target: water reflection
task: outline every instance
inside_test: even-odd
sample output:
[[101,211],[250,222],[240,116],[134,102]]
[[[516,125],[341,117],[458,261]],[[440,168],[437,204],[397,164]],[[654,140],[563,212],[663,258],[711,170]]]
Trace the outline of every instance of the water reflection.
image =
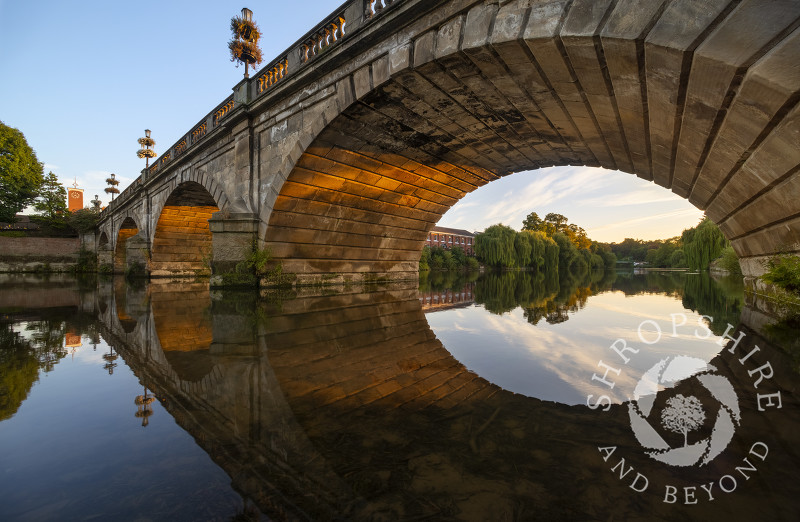
[[[196,285],[154,285],[137,289],[111,284],[101,285],[93,300],[98,334],[122,358],[114,377],[129,367],[137,379],[119,410],[132,421],[131,396],[160,409],[144,433],[161,427],[170,415],[229,477],[234,489],[274,519],[333,520],[597,520],[646,518],[652,520],[730,518],[791,520],[798,511],[798,417],[791,359],[745,323],[731,334],[745,333],[736,354],[746,354],[758,344],[760,361],[769,360],[776,371],[768,383],[755,390],[751,363],[743,364],[725,350],[709,357],[719,372],[733,384],[742,407],[741,426],[724,452],[705,467],[667,467],[646,456],[632,431],[626,406],[609,406],[608,411],[537,399],[509,391],[470,370],[436,330],[436,319],[476,309],[465,325],[476,329],[478,312],[495,321],[511,315],[529,332],[548,327],[581,331],[607,326],[619,302],[636,298],[640,313],[669,297],[680,311],[690,301],[697,314],[723,316],[743,302],[734,295],[704,295],[720,291],[719,286],[690,283],[686,276],[672,275],[637,278],[623,274],[597,275],[588,280],[547,281],[509,273],[486,279],[430,282],[422,293],[414,286],[346,289],[335,295],[272,296],[267,301],[251,294],[213,292]],[[425,292],[473,295],[478,306],[427,313]],[[765,443],[771,451],[747,480],[735,471],[757,440]],[[589,384],[598,364],[594,356],[563,363]],[[669,487],[695,488],[698,505],[664,502]],[[759,412],[756,392],[782,390],[783,408]],[[565,345],[556,337],[547,351],[579,355],[584,344]],[[182,490],[172,497],[176,505],[207,502]],[[137,477],[148,482],[164,467],[137,468]],[[738,477],[737,487],[728,494],[719,489],[725,475]],[[601,313],[590,325],[582,323],[598,299]],[[713,483],[714,502],[705,497],[699,485]],[[623,376],[633,383],[642,375],[626,366]],[[606,351],[610,341],[626,332],[604,332]],[[13,487],[9,477],[2,474],[3,491]],[[620,377],[618,388],[633,386]]]

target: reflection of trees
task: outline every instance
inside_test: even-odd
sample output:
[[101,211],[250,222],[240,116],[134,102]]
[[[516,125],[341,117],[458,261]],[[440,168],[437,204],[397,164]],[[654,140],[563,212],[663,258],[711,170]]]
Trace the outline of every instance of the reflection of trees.
[[621,291],[628,295],[634,295],[646,293],[668,295],[668,296],[679,297],[683,294],[684,280],[686,276],[686,272],[665,271],[648,271],[643,274],[636,274],[633,272],[617,272],[613,287],[614,290]]
[[47,320],[47,321],[28,322],[26,330],[33,333],[27,338],[12,329],[13,323],[0,323],[0,421],[9,418],[15,414],[21,404],[27,397],[33,385],[38,379],[40,369],[46,372],[51,371],[57,362],[66,356],[67,352],[63,346],[65,330],[65,323]]
[[455,292],[461,292],[464,288],[465,284],[476,281],[480,277],[480,272],[448,271],[431,271],[420,273],[419,282],[419,289],[421,293],[436,292],[449,289]]
[[530,323],[537,324],[542,318],[552,324],[563,322],[569,319],[569,312],[575,312],[584,307],[589,296],[609,288],[615,277],[614,272],[587,271],[577,275],[568,271],[562,273],[560,278],[554,273],[538,273],[522,271],[485,273],[476,283],[475,294],[476,302],[483,305],[488,312],[501,315],[518,307],[524,308],[524,315]]
[[705,274],[686,274],[682,302],[683,306],[693,310],[700,314],[712,317],[714,321],[708,326],[715,335],[723,335],[728,323],[738,325],[740,318],[744,297],[743,284],[741,278],[730,276],[716,280]]

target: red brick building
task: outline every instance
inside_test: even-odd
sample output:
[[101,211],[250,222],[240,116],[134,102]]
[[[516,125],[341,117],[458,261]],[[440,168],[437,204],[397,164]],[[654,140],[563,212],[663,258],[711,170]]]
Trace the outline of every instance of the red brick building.
[[428,235],[426,245],[432,247],[438,246],[447,249],[449,249],[457,246],[462,248],[468,255],[474,255],[474,243],[475,235],[469,231],[458,229],[454,229],[435,226]]

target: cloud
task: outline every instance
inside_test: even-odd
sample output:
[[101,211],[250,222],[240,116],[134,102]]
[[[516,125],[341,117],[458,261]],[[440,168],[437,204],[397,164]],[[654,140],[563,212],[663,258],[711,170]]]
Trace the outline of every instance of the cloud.
[[655,203],[680,201],[684,199],[660,187],[655,186],[651,188],[638,189],[624,193],[584,199],[577,203],[581,205],[599,207],[614,207],[638,205],[646,205]]
[[601,172],[594,168],[580,167],[578,168],[556,168],[544,169],[529,183],[520,190],[508,192],[503,199],[485,208],[483,216],[490,223],[501,222],[515,224],[520,223],[533,209],[547,206],[580,193],[600,189],[605,183]]
[[624,228],[632,225],[655,221],[660,221],[669,218],[685,217],[697,215],[700,211],[694,208],[688,209],[676,210],[655,215],[645,216],[616,222],[596,227],[590,228],[587,231],[590,236],[595,233],[606,230],[618,228]]

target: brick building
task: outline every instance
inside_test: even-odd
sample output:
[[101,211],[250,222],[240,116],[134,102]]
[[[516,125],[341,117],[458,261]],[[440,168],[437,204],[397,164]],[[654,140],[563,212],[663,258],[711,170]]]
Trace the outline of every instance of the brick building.
[[435,226],[429,233],[426,243],[427,246],[433,247],[437,246],[448,249],[458,246],[462,248],[467,254],[474,255],[474,243],[475,235],[469,231],[458,229],[454,229]]

